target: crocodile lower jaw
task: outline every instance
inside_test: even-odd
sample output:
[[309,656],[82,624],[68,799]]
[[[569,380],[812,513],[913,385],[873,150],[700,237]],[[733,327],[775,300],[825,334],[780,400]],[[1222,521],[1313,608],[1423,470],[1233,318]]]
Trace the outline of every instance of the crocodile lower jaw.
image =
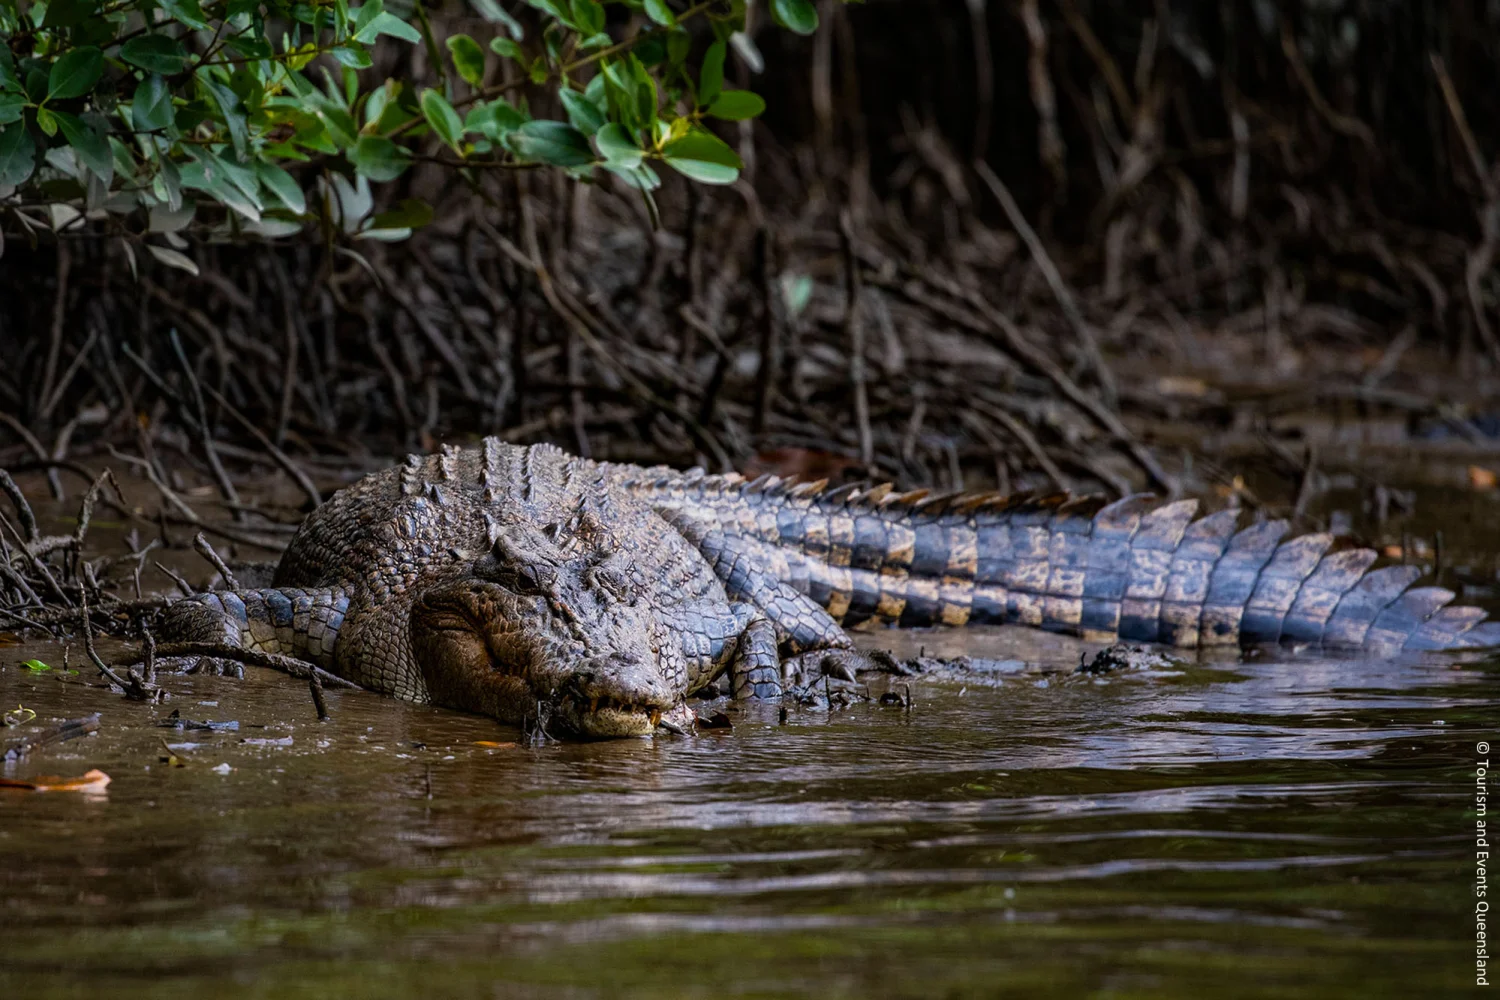
[[586,738],[610,738],[651,735],[667,709],[658,705],[607,698],[592,699],[586,703],[580,700],[568,698],[559,707],[553,719],[560,725]]

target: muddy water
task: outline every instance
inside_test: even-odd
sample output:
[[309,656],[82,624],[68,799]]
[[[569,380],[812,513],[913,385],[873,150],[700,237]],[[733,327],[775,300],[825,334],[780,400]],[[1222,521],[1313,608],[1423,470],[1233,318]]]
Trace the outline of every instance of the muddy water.
[[[867,703],[838,713],[737,714],[732,732],[598,744],[502,747],[518,735],[483,719],[330,690],[331,721],[318,723],[303,685],[253,669],[245,680],[169,677],[170,703],[142,707],[94,686],[90,671],[31,673],[16,663],[30,656],[60,666],[60,650],[40,644],[0,650],[0,704],[35,709],[39,723],[101,712],[99,735],[39,751],[7,772],[19,778],[102,769],[113,778],[105,794],[0,792],[0,997],[27,997],[912,996],[1455,996],[1473,987],[1474,746],[1500,740],[1500,661],[1446,656],[1368,660],[1281,650],[1093,679],[1069,674],[1083,645],[1012,629],[868,636],[915,651],[992,657],[986,668],[913,685],[913,710]],[[174,710],[190,720],[238,723],[235,731],[157,728]]]
[[[318,723],[301,684],[255,670],[246,679],[176,678],[170,703],[145,708],[69,677],[0,669],[0,701],[33,707],[44,720],[101,712],[100,734],[37,753],[12,774],[108,772],[108,793],[0,793],[0,996],[575,996],[748,995],[1203,996],[1275,991],[1288,996],[1436,995],[1472,984],[1472,776],[1475,741],[1498,738],[1494,664],[1431,660],[1359,661],[1292,655],[1091,679],[1066,676],[1077,647],[1000,630],[969,637],[969,650],[1025,658],[977,676],[915,686],[913,710],[866,705],[829,715],[741,716],[728,734],[538,748],[480,746],[517,737],[485,720],[349,692],[329,692],[331,721]],[[193,720],[239,723],[236,732],[155,728],[173,709]]]

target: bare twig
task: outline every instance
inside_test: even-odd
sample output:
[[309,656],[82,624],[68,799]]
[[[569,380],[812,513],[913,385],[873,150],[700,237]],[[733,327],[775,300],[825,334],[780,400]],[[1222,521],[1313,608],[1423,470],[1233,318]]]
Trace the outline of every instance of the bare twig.
[[845,289],[845,313],[843,321],[843,338],[850,352],[849,376],[854,396],[854,407],[859,437],[861,461],[867,470],[872,466],[874,458],[873,434],[870,421],[869,403],[865,369],[865,334],[860,312],[861,287],[859,265],[854,249],[854,236],[849,212],[845,210],[839,214],[839,229],[844,265]]
[[157,656],[173,658],[195,656],[221,658],[249,665],[278,670],[303,679],[316,675],[323,684],[337,687],[360,690],[360,686],[311,663],[294,657],[211,642],[177,642],[161,644],[157,650]]
[[1043,275],[1079,340],[1085,355],[1094,369],[1104,395],[1104,405],[1111,410],[1117,409],[1117,390],[1112,373],[1102,355],[1093,328],[1084,317],[1073,295],[1036,232],[1029,224],[1007,187],[987,164],[976,161],[974,168],[1000,204],[1010,222],[1027,246],[1036,265]]
[[240,589],[239,583],[227,564],[219,555],[208,541],[203,532],[199,531],[195,536],[193,542],[195,550],[217,570],[227,588],[236,591]]

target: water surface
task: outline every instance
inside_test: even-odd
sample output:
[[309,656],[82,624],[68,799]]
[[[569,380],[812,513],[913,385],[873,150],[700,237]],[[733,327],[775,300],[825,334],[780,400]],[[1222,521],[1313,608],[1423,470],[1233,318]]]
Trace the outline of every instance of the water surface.
[[[17,664],[30,656],[60,667],[61,649],[44,643],[0,648],[0,706],[35,709],[39,724],[100,712],[100,734],[39,751],[5,772],[15,778],[103,769],[114,779],[104,795],[0,791],[0,997],[574,997],[873,996],[1346,997],[1462,995],[1473,988],[1473,796],[1476,741],[1500,741],[1499,661],[1472,656],[1344,658],[1288,649],[1207,656],[1181,667],[1090,678],[1069,673],[1088,646],[1017,629],[877,634],[862,642],[1001,660],[987,669],[912,683],[913,708],[865,703],[837,713],[735,711],[733,731],[611,743],[503,746],[519,734],[478,717],[330,690],[331,721],[319,723],[303,684],[255,669],[243,680],[164,676],[174,698],[157,707],[132,703],[97,686],[91,671],[31,673]],[[1493,534],[1492,504],[1466,498],[1463,518],[1449,518],[1449,549],[1483,570],[1471,596],[1493,595],[1493,539],[1470,545],[1458,520]],[[158,729],[173,710],[190,719],[239,723],[235,732]]]

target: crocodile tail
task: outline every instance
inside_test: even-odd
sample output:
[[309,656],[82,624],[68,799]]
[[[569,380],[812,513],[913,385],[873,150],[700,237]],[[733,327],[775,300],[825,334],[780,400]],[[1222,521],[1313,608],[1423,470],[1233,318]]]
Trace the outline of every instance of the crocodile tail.
[[907,625],[1018,623],[1075,633],[1188,646],[1247,644],[1288,640],[1385,649],[1450,649],[1500,645],[1500,626],[1475,607],[1449,606],[1455,594],[1438,587],[1413,587],[1422,571],[1409,565],[1372,569],[1378,554],[1323,532],[1285,539],[1289,525],[1277,519],[1239,528],[1239,511],[1227,510],[1197,518],[1197,500],[1162,503],[1146,493],[1111,502],[1062,494],[1016,497],[987,494],[930,495],[925,491],[897,494],[890,487],[826,489],[826,484],[699,475],[660,477],[635,484],[660,505],[712,520],[717,528],[758,542],[787,581],[816,600],[845,625],[875,619]]
[[218,591],[199,594],[172,604],[162,612],[158,625],[159,638],[165,642],[209,642],[291,656],[328,668],[334,665],[334,650],[348,606],[348,596],[337,590],[280,587],[232,591]]

